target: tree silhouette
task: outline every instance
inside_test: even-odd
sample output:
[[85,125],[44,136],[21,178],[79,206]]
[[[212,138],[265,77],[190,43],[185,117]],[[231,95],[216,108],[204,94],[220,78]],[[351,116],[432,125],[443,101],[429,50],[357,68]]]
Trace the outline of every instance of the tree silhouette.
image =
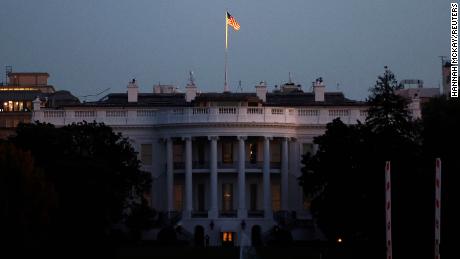
[[[384,162],[391,161],[392,165],[393,229],[393,248],[396,255],[409,247],[407,240],[413,240],[420,244],[429,240],[423,234],[414,238],[413,234],[423,225],[429,226],[429,218],[419,215],[429,194],[425,187],[428,179],[421,169],[421,128],[418,122],[412,120],[407,100],[394,92],[399,88],[393,73],[386,66],[384,74],[379,77],[368,99],[369,113],[364,124],[346,125],[338,119],[327,125],[325,134],[314,139],[314,143],[320,145],[317,153],[303,158],[302,176],[300,180],[305,192],[312,200],[312,210],[325,234],[332,240],[341,237],[348,248],[356,248],[354,256],[385,255]],[[367,249],[370,254],[365,255]]]
[[14,245],[19,245],[24,247],[35,248],[39,247],[42,243],[42,241],[47,239],[47,228],[51,225],[52,215],[56,208],[57,204],[57,196],[53,185],[45,179],[43,171],[35,166],[34,160],[29,152],[26,152],[9,143],[0,143],[0,229],[1,243],[7,247]]
[[82,122],[84,123],[73,124],[60,128],[56,128],[50,124],[39,123],[31,124],[20,124],[17,129],[17,135],[10,139],[14,143],[24,149],[29,150],[36,160],[37,165],[43,169],[47,180],[53,183],[59,196],[59,205],[54,223],[54,236],[59,241],[67,243],[99,244],[107,239],[113,226],[124,221],[132,209],[145,204],[143,194],[150,189],[150,174],[140,170],[140,163],[135,152],[127,138],[123,138],[121,134],[114,133],[112,129],[104,124]]

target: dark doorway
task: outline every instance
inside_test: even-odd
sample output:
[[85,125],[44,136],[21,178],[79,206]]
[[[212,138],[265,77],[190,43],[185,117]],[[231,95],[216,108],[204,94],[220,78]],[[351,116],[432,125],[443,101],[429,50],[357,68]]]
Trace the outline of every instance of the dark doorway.
[[255,225],[252,227],[251,234],[251,240],[252,246],[260,246],[262,245],[261,232],[261,227],[259,225]]
[[195,246],[200,247],[204,247],[204,227],[200,225],[197,225],[195,228],[195,234],[194,236]]

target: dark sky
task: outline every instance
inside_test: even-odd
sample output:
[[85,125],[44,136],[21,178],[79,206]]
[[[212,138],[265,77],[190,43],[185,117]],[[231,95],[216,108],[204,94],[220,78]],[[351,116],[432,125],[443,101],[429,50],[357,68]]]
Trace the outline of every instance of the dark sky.
[[235,91],[240,79],[245,91],[254,91],[254,85],[263,79],[272,87],[287,82],[290,71],[294,81],[302,85],[304,90],[309,91],[312,82],[319,76],[323,77],[329,91],[342,91],[349,97],[363,100],[386,64],[399,79],[423,79],[426,87],[437,87],[440,82],[440,55],[449,55],[449,40],[450,0],[336,0],[332,1],[300,0],[226,0],[77,0],[0,0],[0,66],[12,65],[15,72],[50,72],[50,81],[56,88],[69,90],[78,96],[95,94],[107,88],[112,92],[125,92],[128,81],[135,77],[138,81],[142,92],[151,92],[154,83],[174,84],[183,89],[187,81],[189,70],[193,70],[200,91],[222,91],[224,78],[225,14],[226,7],[241,25],[241,31],[229,31],[229,80],[231,89]]

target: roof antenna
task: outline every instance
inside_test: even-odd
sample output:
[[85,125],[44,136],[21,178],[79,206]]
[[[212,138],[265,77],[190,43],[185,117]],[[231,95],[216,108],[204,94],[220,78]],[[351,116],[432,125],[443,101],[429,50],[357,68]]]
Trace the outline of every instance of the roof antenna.
[[194,86],[195,84],[195,79],[193,73],[194,72],[190,70],[189,73],[189,85]]
[[240,79],[238,83],[238,87],[237,91],[243,92],[242,83],[242,82]]
[[8,65],[6,65],[5,68],[5,80],[4,82],[7,86],[8,84],[9,75],[12,71],[12,66]]
[[292,84],[291,72],[289,72],[289,82],[287,83]]
[[[107,91],[111,89],[112,88],[106,88],[106,89],[96,94],[92,94],[80,96],[78,97],[84,98],[84,102],[86,102],[86,98],[89,97],[96,97]],[[132,80],[135,81],[135,79]]]

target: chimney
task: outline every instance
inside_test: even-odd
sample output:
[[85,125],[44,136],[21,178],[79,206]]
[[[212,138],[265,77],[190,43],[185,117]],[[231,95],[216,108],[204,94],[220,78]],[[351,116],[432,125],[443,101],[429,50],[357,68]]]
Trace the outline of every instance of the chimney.
[[195,84],[195,81],[192,70],[189,73],[189,82],[185,88],[186,88],[186,94],[185,92],[186,102],[190,102],[194,100],[197,94],[197,88]]
[[186,102],[190,102],[194,100],[196,96],[197,92],[197,87],[194,85],[187,84],[186,89],[185,98],[186,96]]
[[37,95],[36,99],[35,99],[32,101],[33,105],[33,110],[35,111],[39,111],[41,107],[41,102],[38,96]]
[[322,77],[320,77],[316,79],[316,80],[313,84],[313,90],[315,97],[315,102],[324,102],[325,100],[325,85],[324,85]]
[[133,80],[128,84],[128,101],[129,103],[134,102],[138,102],[138,87],[135,79],[131,79]]
[[260,84],[255,86],[256,90],[256,94],[258,98],[262,100],[264,102],[266,102],[267,88],[266,82],[264,81],[262,81],[259,83]]

